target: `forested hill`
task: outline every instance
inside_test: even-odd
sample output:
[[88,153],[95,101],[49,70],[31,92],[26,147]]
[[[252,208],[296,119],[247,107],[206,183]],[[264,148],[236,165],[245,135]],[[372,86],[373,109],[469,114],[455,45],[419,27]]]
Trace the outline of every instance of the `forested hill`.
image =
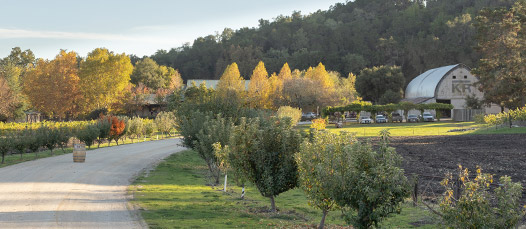
[[327,69],[340,72],[345,76],[350,72],[357,73],[365,67],[384,65],[401,65],[407,83],[413,78],[427,69],[450,64],[463,63],[474,68],[479,57],[474,48],[476,31],[472,25],[479,10],[485,7],[510,7],[515,1],[509,0],[355,0],[357,1],[336,4],[328,10],[306,15],[296,12],[289,16],[278,16],[272,21],[260,19],[258,28],[243,28],[236,31],[227,28],[220,34],[197,38],[191,46],[184,46],[167,51],[159,50],[151,57],[160,64],[179,69],[184,79],[196,78],[207,79],[218,79],[228,64],[234,62],[238,63],[242,76],[248,79],[259,60],[264,61],[268,72],[277,72],[286,61],[292,69],[306,69],[310,66],[315,66],[320,62],[324,63]]

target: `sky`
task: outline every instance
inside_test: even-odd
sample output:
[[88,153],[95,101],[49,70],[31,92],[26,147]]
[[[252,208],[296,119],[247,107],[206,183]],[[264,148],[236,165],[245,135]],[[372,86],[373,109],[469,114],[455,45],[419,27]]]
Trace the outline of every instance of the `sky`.
[[7,56],[13,47],[21,47],[22,50],[31,49],[37,58],[53,59],[61,49],[77,52],[81,56],[86,56],[88,52],[96,48],[103,47],[118,53],[134,54],[140,57],[144,55],[148,56],[160,49],[168,50],[172,48],[179,47],[188,42],[191,44],[197,37],[213,34],[220,32],[227,27],[235,30],[244,27],[257,27],[259,18],[272,21],[277,15],[291,15],[293,11],[300,11],[304,15],[320,10],[328,10],[331,5],[345,0],[220,0],[148,0],[91,0],[87,1],[71,0],[0,0],[0,58]]

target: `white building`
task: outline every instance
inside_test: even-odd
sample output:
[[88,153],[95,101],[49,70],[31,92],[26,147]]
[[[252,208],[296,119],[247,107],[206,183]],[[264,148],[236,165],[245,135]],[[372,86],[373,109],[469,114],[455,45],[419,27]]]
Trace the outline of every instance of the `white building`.
[[[479,99],[483,99],[483,93],[474,86],[474,83],[478,82],[478,78],[473,75],[468,67],[462,64],[445,66],[429,70],[418,76],[411,81],[406,88],[404,101],[412,102],[416,104],[425,103],[441,103],[452,104],[455,109],[466,109],[466,96],[470,95],[474,95]],[[485,113],[498,113],[501,111],[499,106],[493,105],[485,108]],[[446,112],[444,115],[451,117],[451,112]]]

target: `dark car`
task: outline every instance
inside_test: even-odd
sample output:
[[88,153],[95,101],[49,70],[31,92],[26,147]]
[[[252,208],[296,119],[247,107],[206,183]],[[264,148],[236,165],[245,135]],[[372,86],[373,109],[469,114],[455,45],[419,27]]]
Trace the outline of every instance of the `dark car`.
[[419,119],[417,115],[408,115],[407,122],[419,122]]
[[393,114],[392,112],[392,122],[402,122],[403,120],[403,116],[402,116],[398,113],[394,112]]

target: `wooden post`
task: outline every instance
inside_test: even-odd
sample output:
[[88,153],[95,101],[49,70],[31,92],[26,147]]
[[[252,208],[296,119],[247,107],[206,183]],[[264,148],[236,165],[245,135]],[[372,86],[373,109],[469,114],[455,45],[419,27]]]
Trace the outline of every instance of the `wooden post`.
[[414,187],[412,195],[413,202],[413,206],[415,206],[416,208],[418,201],[418,178],[416,175],[414,178]]
[[457,177],[456,182],[455,180],[454,195],[454,200],[455,202],[459,200],[460,198],[461,186],[461,182],[460,177]]

